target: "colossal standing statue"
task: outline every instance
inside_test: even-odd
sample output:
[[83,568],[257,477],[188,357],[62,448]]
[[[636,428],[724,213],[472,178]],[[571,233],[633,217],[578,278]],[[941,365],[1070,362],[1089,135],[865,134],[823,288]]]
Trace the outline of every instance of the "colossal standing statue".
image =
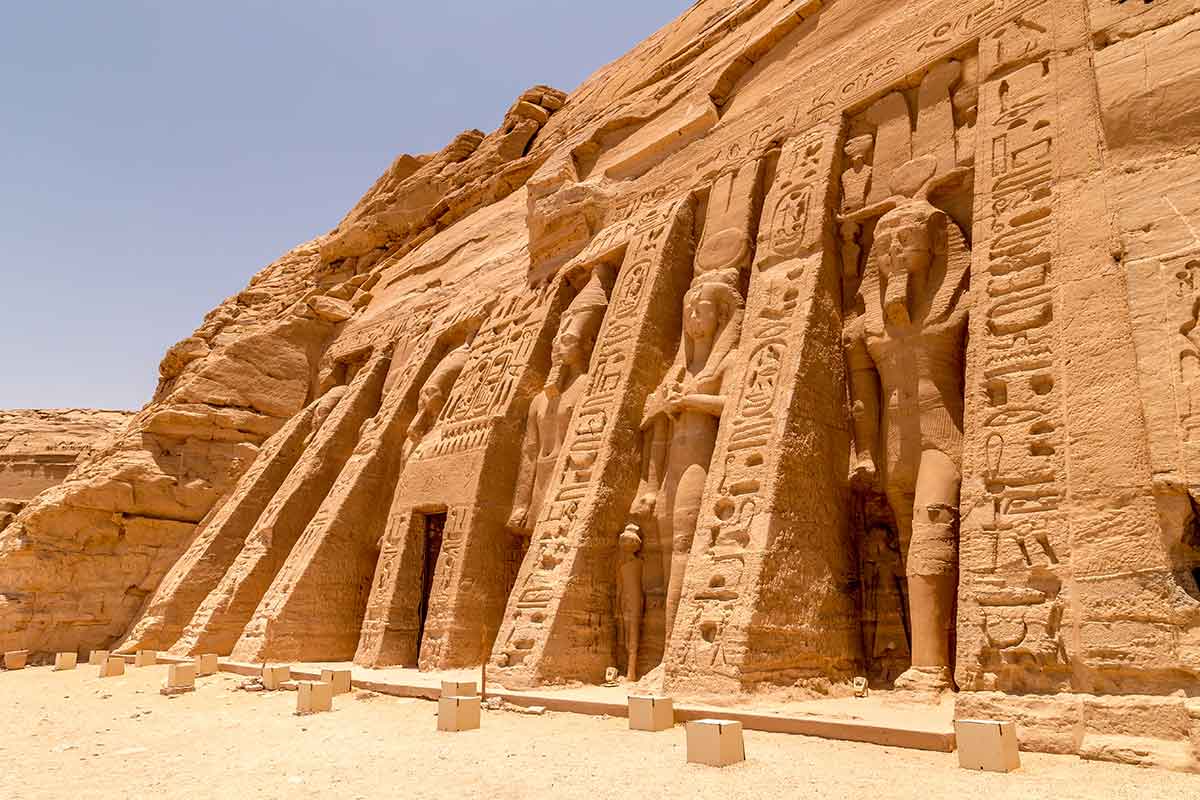
[[727,369],[734,363],[744,310],[737,269],[701,273],[685,296],[683,311],[683,333],[678,355],[659,387],[647,400],[642,426],[646,440],[646,458],[637,514],[653,514],[657,523],[664,573],[667,579],[666,630],[669,641],[680,599],[683,582],[720,421],[727,401],[723,391]]
[[869,484],[879,480],[897,519],[907,575],[912,645],[912,666],[896,682],[897,688],[940,689],[951,687],[950,646],[958,566],[957,544],[964,395],[964,358],[968,304],[969,255],[962,233],[948,215],[922,199],[903,200],[878,220],[863,282],[864,313],[848,324],[846,332],[857,455],[854,478]]
[[581,378],[586,377],[592,352],[608,305],[608,296],[598,267],[563,315],[558,332],[552,345],[550,374],[543,390],[532,402],[528,414],[512,511],[508,524],[509,529],[522,536],[529,536],[537,520],[577,403],[586,383]]

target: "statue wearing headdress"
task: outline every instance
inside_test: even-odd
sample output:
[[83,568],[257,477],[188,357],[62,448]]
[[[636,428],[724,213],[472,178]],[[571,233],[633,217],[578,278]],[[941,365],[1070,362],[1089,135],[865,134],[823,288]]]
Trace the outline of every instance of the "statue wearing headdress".
[[700,273],[685,296],[683,311],[683,333],[677,357],[657,390],[647,400],[642,426],[646,440],[646,454],[641,497],[636,513],[652,514],[656,520],[666,581],[666,626],[669,639],[682,593],[684,575],[700,511],[702,497],[726,399],[724,392],[726,375],[735,358],[744,310],[738,269],[721,269]]
[[892,207],[878,220],[861,290],[865,311],[848,324],[845,335],[850,370],[857,457],[854,478],[869,485],[879,481],[898,522],[908,588],[912,668],[896,681],[897,688],[945,689],[951,687],[950,646],[957,581],[959,501],[964,400],[964,367],[970,255],[962,233],[950,216],[915,193],[889,201]]
[[586,383],[582,378],[586,377],[591,357],[608,304],[608,296],[599,272],[595,271],[563,315],[551,350],[551,370],[544,388],[532,401],[528,414],[512,511],[508,524],[509,530],[528,537],[537,521],[574,411]]

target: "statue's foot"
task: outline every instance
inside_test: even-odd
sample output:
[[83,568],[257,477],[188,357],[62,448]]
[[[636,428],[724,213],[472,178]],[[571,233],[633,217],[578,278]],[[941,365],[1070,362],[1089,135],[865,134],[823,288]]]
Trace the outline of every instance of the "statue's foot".
[[926,695],[936,696],[946,691],[951,691],[953,687],[951,672],[948,667],[922,667],[912,666],[895,680],[894,685],[897,690]]

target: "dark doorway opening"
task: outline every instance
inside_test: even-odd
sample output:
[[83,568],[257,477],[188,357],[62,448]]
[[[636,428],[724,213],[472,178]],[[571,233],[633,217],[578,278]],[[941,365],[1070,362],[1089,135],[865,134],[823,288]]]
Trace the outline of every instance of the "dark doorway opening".
[[424,529],[423,534],[424,546],[422,566],[421,595],[418,611],[419,617],[417,644],[418,654],[423,640],[436,569],[442,546],[447,514],[443,513],[424,514]]

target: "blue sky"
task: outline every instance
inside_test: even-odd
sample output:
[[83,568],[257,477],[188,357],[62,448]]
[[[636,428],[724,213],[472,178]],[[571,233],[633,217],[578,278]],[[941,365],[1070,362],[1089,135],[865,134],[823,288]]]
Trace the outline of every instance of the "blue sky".
[[0,408],[53,407],[138,408],[150,398],[164,349],[193,330],[208,310],[243,287],[252,274],[294,245],[331,228],[399,153],[436,151],[461,129],[494,129],[517,94],[538,82],[568,90],[686,9],[690,0],[520,0],[443,2],[331,0],[155,1],[5,3],[0,18],[0,336]]

